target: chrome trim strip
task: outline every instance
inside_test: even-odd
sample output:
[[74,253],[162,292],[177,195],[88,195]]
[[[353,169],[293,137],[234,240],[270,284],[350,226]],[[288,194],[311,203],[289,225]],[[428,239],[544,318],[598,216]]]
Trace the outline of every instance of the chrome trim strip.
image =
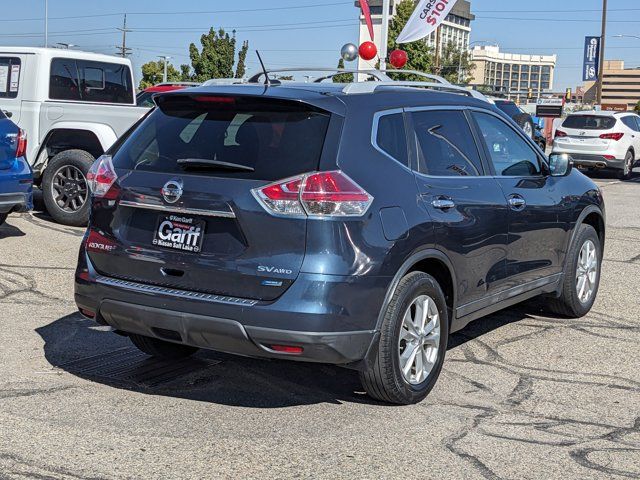
[[157,211],[163,211],[181,214],[229,218],[236,218],[235,212],[231,211],[208,210],[200,209],[178,207],[173,205],[151,204],[125,200],[121,200],[119,203],[120,206],[134,208],[145,209]]
[[159,286],[145,284],[98,275],[96,279],[97,283],[113,287],[123,288],[146,294],[158,294],[165,295],[187,299],[200,300],[215,303],[220,303],[233,305],[252,306],[257,304],[258,300],[245,299],[234,297],[211,294],[176,289]]

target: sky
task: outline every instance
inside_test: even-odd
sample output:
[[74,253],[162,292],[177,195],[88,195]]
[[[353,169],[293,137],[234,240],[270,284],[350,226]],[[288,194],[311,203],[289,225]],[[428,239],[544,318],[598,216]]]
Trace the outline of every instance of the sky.
[[[249,71],[256,71],[258,65],[254,50],[259,49],[268,67],[277,68],[302,66],[336,67],[341,45],[358,40],[358,13],[353,0],[237,0],[231,2],[222,0],[120,0],[100,1],[78,0],[49,0],[49,44],[61,42],[74,44],[80,49],[112,54],[116,53],[116,45],[121,45],[123,14],[127,12],[127,46],[132,48],[131,58],[138,81],[142,64],[161,55],[171,56],[173,64],[189,63],[188,46],[191,41],[199,45],[199,37],[211,27],[235,30],[238,41],[249,40],[251,50],[247,61]],[[580,85],[583,43],[585,35],[599,35],[602,0],[471,0],[471,8],[477,19],[472,23],[472,41],[498,44],[503,51],[515,53],[558,54],[558,60],[554,90],[559,91]],[[609,0],[609,16],[606,58],[625,60],[627,67],[640,67],[640,38],[614,38],[616,34],[640,35],[640,0]],[[42,46],[44,42],[44,0],[22,0],[11,4],[11,15],[0,16],[0,45]]]

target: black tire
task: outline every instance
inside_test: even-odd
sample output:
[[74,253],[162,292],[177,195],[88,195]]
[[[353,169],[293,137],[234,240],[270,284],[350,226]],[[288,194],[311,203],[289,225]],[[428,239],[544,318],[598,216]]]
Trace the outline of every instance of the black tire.
[[[83,150],[76,149],[64,151],[56,155],[48,164],[43,175],[42,186],[43,197],[46,208],[48,212],[55,221],[61,224],[72,226],[85,226],[88,222],[90,207],[89,193],[87,189],[85,199],[81,206],[74,211],[70,211],[59,205],[54,193],[54,177],[66,167],[70,167],[74,171],[79,170],[83,176],[77,185],[81,185],[84,180],[84,188],[87,188],[86,179],[86,175],[89,169],[95,160],[91,154]],[[70,204],[69,208],[74,209]]]
[[624,181],[632,179],[633,174],[633,168],[635,161],[634,156],[634,152],[630,149],[625,156],[623,168],[619,174],[619,178]]
[[[529,138],[534,139],[535,137],[535,126],[532,117],[528,113],[525,113],[514,116],[513,118]],[[527,126],[529,129],[527,134],[526,130]]]
[[8,213],[0,213],[0,227],[5,222],[8,216]]
[[[441,371],[445,356],[449,332],[449,322],[448,311],[444,294],[437,281],[431,276],[422,272],[411,272],[400,281],[392,298],[386,310],[382,324],[378,350],[375,360],[368,370],[360,373],[360,378],[365,391],[372,397],[378,400],[391,403],[408,405],[420,402],[426,397],[435,384]],[[400,337],[404,314],[410,307],[413,301],[421,295],[426,295],[433,299],[437,308],[440,320],[440,340],[435,362],[430,372],[422,382],[415,385],[408,382],[404,377],[400,369],[399,348]]]
[[[565,265],[563,279],[562,292],[559,298],[551,298],[547,305],[552,312],[568,318],[579,318],[584,316],[590,311],[597,296],[599,285],[602,261],[602,245],[598,236],[595,230],[592,226],[586,224],[582,224],[578,227],[578,231],[568,253]],[[597,269],[595,281],[595,287],[589,299],[584,303],[579,300],[577,289],[576,275],[578,262],[581,248],[589,240],[596,246],[596,253]]]
[[196,347],[173,343],[150,337],[134,334],[130,334],[129,336],[133,344],[141,351],[151,356],[169,359],[180,359],[188,357],[200,350]]

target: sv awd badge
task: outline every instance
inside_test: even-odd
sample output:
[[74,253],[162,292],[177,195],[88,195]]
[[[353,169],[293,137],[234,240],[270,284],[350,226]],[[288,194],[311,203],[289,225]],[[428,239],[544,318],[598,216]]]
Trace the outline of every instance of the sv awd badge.
[[257,271],[259,272],[277,274],[291,275],[293,272],[292,270],[283,268],[279,268],[271,266],[264,266],[260,265],[262,266],[258,266]]

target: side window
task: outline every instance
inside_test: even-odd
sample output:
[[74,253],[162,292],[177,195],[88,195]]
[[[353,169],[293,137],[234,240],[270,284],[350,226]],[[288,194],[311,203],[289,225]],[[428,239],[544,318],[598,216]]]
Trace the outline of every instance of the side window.
[[131,76],[129,67],[125,65],[88,61],[78,61],[78,66],[82,96],[83,101],[110,103],[133,103],[134,95],[134,90],[131,81]]
[[420,111],[412,113],[418,157],[418,171],[425,174],[435,176],[482,176],[482,166],[478,151],[469,125],[463,112],[443,110],[444,111]]
[[489,114],[475,112],[473,115],[477,122],[484,142],[497,176],[529,176],[541,174],[540,160],[535,150],[511,127],[501,119]]
[[640,116],[636,116],[638,115],[634,116],[636,123],[637,126],[636,131],[640,132]]
[[16,98],[18,94],[20,77],[21,63],[20,58],[14,57],[0,57],[0,98]]
[[75,60],[69,59],[57,58],[52,60],[51,64],[49,94],[50,98],[56,100],[81,100],[80,90],[77,66]]
[[376,138],[376,143],[379,149],[380,149],[404,165],[408,167],[408,156],[406,136],[403,113],[395,113],[393,114],[383,115],[379,117]]
[[630,116],[628,116],[621,118],[621,120],[626,126],[635,131],[638,132],[640,131],[639,123],[638,121],[640,118],[634,115]]

